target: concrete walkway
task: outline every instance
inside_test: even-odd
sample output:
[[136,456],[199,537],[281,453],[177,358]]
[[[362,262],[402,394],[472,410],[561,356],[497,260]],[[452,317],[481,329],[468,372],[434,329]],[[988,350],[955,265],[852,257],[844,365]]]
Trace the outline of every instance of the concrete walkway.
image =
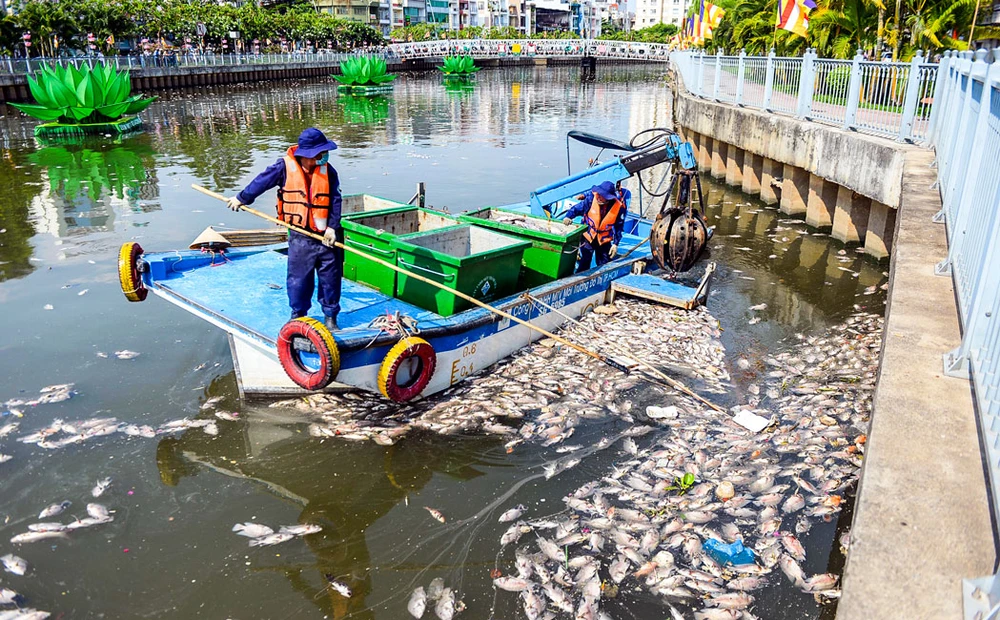
[[960,344],[959,328],[951,278],[933,275],[933,265],[948,254],[944,227],[930,220],[941,207],[938,191],[929,189],[935,178],[932,152],[922,149],[906,149],[901,200],[890,277],[890,289],[879,381],[875,393],[871,428],[856,506],[838,620],[908,619],[957,619],[962,617],[961,579],[992,574],[995,552],[983,466],[969,382],[942,375],[942,354]]

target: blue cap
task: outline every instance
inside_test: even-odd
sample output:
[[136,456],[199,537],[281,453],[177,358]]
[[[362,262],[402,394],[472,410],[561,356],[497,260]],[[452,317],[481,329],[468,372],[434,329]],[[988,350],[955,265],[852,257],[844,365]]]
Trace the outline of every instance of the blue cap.
[[333,142],[327,139],[325,135],[319,130],[315,128],[307,128],[299,136],[295,155],[297,156],[313,158],[318,156],[320,153],[337,149],[337,145]]
[[618,193],[614,184],[610,181],[606,181],[592,187],[591,191],[595,193],[605,200],[613,200],[618,199]]

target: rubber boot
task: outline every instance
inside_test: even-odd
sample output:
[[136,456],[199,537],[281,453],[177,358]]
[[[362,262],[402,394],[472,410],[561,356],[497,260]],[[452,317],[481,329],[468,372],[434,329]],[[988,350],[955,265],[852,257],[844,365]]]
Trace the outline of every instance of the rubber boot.
[[332,316],[326,316],[324,323],[328,330],[332,332],[340,330],[338,325],[336,318]]

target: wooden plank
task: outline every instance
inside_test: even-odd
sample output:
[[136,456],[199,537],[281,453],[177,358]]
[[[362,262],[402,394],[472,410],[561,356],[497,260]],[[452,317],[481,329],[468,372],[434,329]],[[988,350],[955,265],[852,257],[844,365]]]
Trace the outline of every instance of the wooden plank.
[[641,298],[658,303],[669,305],[686,309],[690,309],[696,305],[697,289],[673,282],[662,280],[653,276],[643,274],[626,276],[613,282],[611,288],[613,295],[619,293]]

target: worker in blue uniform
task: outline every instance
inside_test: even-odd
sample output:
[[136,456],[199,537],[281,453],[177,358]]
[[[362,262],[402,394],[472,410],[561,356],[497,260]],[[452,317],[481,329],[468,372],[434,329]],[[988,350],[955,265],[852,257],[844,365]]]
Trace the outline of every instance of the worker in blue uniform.
[[293,231],[289,232],[286,286],[292,319],[306,316],[311,307],[315,285],[318,278],[318,299],[325,316],[325,325],[332,331],[338,329],[337,318],[339,313],[343,270],[343,251],[333,245],[343,239],[340,221],[342,200],[337,171],[329,164],[329,153],[338,147],[316,128],[308,128],[302,132],[296,145],[290,146],[285,155],[250,182],[237,196],[228,199],[228,206],[236,212],[243,205],[251,205],[260,195],[277,186],[277,218],[290,224],[324,236],[323,242]]
[[605,264],[615,257],[623,233],[626,211],[621,195],[612,181],[606,181],[592,187],[590,192],[579,202],[569,209],[565,215],[563,222],[570,225],[575,217],[581,217],[588,228],[581,243],[579,253],[578,272],[591,268],[591,261],[595,259],[598,266]]

